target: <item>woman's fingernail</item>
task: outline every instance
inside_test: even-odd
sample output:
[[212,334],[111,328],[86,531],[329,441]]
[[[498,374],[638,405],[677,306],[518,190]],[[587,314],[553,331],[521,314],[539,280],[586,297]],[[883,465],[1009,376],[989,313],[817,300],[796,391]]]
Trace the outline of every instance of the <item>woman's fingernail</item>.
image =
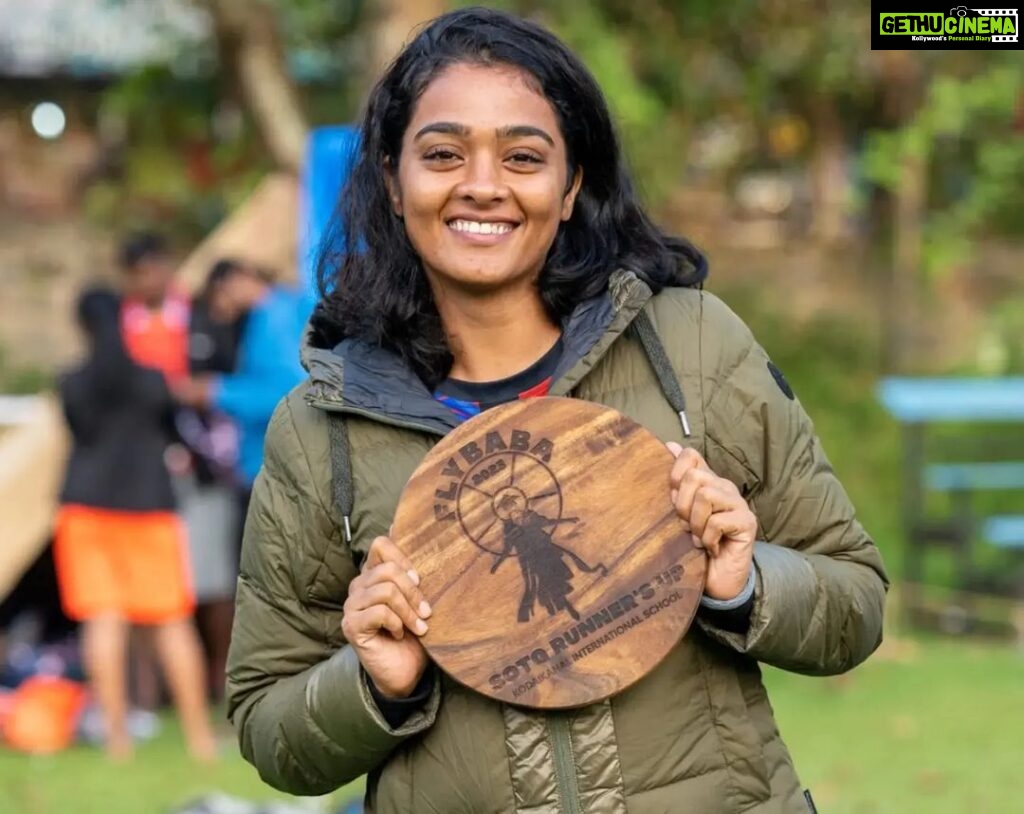
[[427,624],[422,619],[417,621],[415,628],[416,634],[422,635],[426,633],[428,629]]
[[427,617],[431,615],[432,611],[431,607],[427,601],[423,600],[419,605],[419,612],[422,617]]
[[420,578],[418,574],[415,570],[407,570],[407,574],[414,585],[418,586],[420,583]]
[[674,489],[670,491],[670,497],[673,504],[675,504],[677,500],[678,496],[678,490]]

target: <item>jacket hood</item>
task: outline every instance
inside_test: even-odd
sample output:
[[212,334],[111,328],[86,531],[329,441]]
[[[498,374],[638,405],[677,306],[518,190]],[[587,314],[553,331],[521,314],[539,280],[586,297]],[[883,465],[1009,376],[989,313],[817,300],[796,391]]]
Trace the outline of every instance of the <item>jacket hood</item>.
[[[306,400],[317,408],[360,415],[386,423],[443,435],[458,426],[459,420],[449,409],[435,399],[427,387],[402,359],[390,351],[360,339],[347,338],[332,349],[314,347],[308,328],[300,357],[311,378]],[[611,277],[607,292],[580,303],[564,323],[562,336],[564,349],[562,358],[554,374],[550,393],[554,396],[566,396],[589,372],[652,296],[652,290],[631,271],[616,271]]]

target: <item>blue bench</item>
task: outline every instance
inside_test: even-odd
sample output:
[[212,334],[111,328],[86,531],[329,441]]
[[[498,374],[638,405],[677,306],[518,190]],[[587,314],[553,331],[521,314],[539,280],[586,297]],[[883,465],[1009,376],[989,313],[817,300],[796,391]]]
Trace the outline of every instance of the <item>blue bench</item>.
[[1024,549],[1024,515],[995,515],[987,518],[982,525],[980,533],[983,539],[991,545],[1001,548]]
[[974,490],[1024,490],[1024,462],[958,463],[933,464],[926,467],[924,474],[927,487],[932,490],[941,491]]
[[885,378],[878,385],[878,399],[895,418],[905,424],[933,422],[964,421],[972,422],[991,421],[1024,422],[1024,376],[1000,378]]
[[[935,464],[925,467],[924,478],[927,488],[934,491],[961,492],[1008,490],[1024,491],[1024,462],[1010,462]],[[982,522],[978,531],[981,539],[990,545],[1001,548],[1024,548],[1024,515],[1000,515],[988,517]]]
[[[887,378],[880,382],[877,392],[880,402],[902,426],[904,439],[904,523],[908,537],[907,579],[914,583],[922,577],[922,549],[934,546],[952,546],[960,552],[963,571],[969,571],[973,564],[972,539],[999,549],[1024,553],[1024,514],[1002,513],[978,516],[973,498],[980,492],[1024,493],[1024,460],[979,460],[969,461],[929,460],[925,441],[930,427],[939,424],[1024,424],[1024,377],[1000,378]],[[936,520],[925,512],[926,496],[929,491],[951,494],[956,510],[952,515]],[[1018,585],[1014,592],[1024,592],[1024,585]]]

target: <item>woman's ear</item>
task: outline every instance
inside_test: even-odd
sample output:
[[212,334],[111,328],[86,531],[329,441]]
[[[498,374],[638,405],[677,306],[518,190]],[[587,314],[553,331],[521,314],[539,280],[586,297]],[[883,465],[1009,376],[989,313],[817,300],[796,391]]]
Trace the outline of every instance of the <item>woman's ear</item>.
[[397,180],[397,170],[390,157],[385,157],[383,165],[384,177],[385,183],[394,213],[400,218],[403,216],[403,212],[400,191]]
[[561,214],[561,221],[567,221],[571,218],[576,198],[581,187],[583,174],[582,167],[576,167],[571,185],[564,195]]

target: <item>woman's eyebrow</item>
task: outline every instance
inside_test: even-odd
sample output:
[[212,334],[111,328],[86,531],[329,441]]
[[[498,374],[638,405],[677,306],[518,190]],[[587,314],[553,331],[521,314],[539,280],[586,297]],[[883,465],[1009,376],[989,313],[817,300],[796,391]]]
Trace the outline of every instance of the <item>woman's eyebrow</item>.
[[530,136],[539,137],[548,143],[551,147],[555,146],[554,140],[551,135],[542,129],[531,125],[512,125],[500,128],[496,131],[499,138],[518,138]]
[[436,133],[461,136],[465,136],[469,135],[470,129],[465,125],[453,122],[445,122],[441,121],[428,124],[419,130],[414,137],[414,142],[427,134]]
[[[496,129],[496,135],[500,138],[519,138],[532,136],[541,138],[551,146],[556,146],[553,137],[543,129],[530,125],[509,125]],[[463,137],[470,135],[470,128],[466,125],[454,122],[441,121],[428,124],[421,128],[414,136],[414,141],[418,140],[424,136],[433,133],[452,135]]]

